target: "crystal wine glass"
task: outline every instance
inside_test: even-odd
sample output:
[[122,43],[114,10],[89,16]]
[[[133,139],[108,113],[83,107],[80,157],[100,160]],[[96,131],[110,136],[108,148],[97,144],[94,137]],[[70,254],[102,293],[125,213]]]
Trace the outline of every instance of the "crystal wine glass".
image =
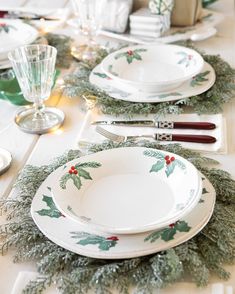
[[86,44],[78,45],[74,45],[72,48],[72,55],[76,58],[82,60],[91,60],[96,58],[96,48],[100,46],[95,42],[94,37],[96,36],[101,23],[101,17],[103,5],[103,0],[72,0],[73,7],[74,9],[75,15],[79,15],[79,19],[80,29],[82,33],[87,39]]
[[11,62],[17,79],[25,99],[30,102],[33,102],[33,106],[30,106],[20,109],[16,116],[15,121],[24,132],[42,134],[56,129],[63,123],[64,117],[63,112],[55,108],[45,107],[44,101],[49,98],[54,81],[55,75],[55,66],[57,51],[54,47],[46,45],[28,45],[16,49],[7,55]]

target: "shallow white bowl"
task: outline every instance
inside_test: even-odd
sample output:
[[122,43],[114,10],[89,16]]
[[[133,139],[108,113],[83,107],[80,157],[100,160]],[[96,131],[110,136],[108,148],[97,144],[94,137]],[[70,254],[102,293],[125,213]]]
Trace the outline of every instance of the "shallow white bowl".
[[79,223],[87,224],[94,229],[111,233],[118,233],[122,234],[139,233],[161,228],[175,222],[191,211],[198,202],[201,196],[201,179],[196,169],[191,163],[179,156],[168,152],[138,147],[129,147],[108,150],[85,156],[82,158],[71,161],[67,165],[56,170],[51,184],[51,190],[54,201],[57,206],[64,215],[75,220]]
[[181,85],[184,81],[188,80],[199,73],[203,69],[204,61],[200,54],[193,50],[185,47],[174,45],[168,45],[160,44],[158,45],[141,45],[124,48],[108,55],[103,61],[101,65],[104,72],[111,78],[135,88],[141,91],[154,92],[162,92],[171,90]]

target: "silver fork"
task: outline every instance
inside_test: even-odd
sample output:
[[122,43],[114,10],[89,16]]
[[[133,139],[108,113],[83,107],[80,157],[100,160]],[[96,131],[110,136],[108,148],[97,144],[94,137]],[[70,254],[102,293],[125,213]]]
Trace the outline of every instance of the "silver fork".
[[[130,136],[126,136],[115,134],[111,132],[110,132],[103,128],[99,126],[96,126],[96,131],[100,134],[109,139],[112,141],[119,142],[125,142],[129,139],[137,139],[143,137],[143,136],[144,135]],[[151,135],[145,135],[144,137],[155,138],[155,136]]]

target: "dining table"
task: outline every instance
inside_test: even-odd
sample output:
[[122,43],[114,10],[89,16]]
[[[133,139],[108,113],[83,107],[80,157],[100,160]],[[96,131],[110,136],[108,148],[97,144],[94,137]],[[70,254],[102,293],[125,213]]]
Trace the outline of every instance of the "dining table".
[[[55,88],[50,98],[45,104],[54,106],[63,111],[65,115],[65,120],[62,126],[56,131],[40,135],[25,133],[15,124],[14,120],[15,114],[19,107],[6,101],[0,100],[0,148],[5,148],[11,153],[13,159],[10,167],[4,174],[0,175],[0,196],[4,199],[13,197],[17,197],[14,184],[21,170],[27,165],[32,165],[39,166],[49,164],[56,157],[61,155],[67,150],[79,148],[78,142],[84,135],[84,126],[87,127],[87,111],[93,111],[85,108],[82,99],[70,98],[59,91],[59,86],[62,81],[63,76],[75,69],[73,66],[68,69],[62,69]],[[233,0],[219,0],[210,6],[210,9],[218,12],[224,14],[224,19],[216,27],[217,31],[216,35],[201,41],[195,42],[195,46],[204,52],[215,55],[219,55],[235,69],[235,12]],[[222,153],[216,152],[205,153],[205,155],[218,161],[220,168],[230,173],[233,179],[235,179],[235,98],[224,104],[223,109],[221,113],[226,122],[225,137],[227,145],[226,151]],[[0,256],[0,294],[10,294],[14,284],[20,272],[29,271],[35,272],[36,268],[35,263],[29,262],[13,263],[14,250],[10,249],[6,254]],[[230,280],[224,281],[215,276],[211,276],[210,283],[205,289],[198,290],[194,293],[211,293],[211,285],[218,283],[223,283],[223,285],[232,286],[235,292],[235,265],[229,265],[225,267],[231,274]],[[79,38],[76,31],[75,33],[64,21],[63,25],[53,28],[52,32],[54,33],[71,35],[74,39]],[[183,289],[184,285],[179,283],[158,292],[161,293],[181,293],[180,289]],[[63,5],[68,5],[67,1],[42,1],[42,7],[49,8],[56,8],[59,2],[63,2]],[[9,6],[19,5],[35,5],[41,1],[12,1],[7,1]],[[103,43],[110,42],[114,44],[119,41],[106,36],[97,36],[97,41]],[[3,212],[0,218],[0,224],[5,223],[5,216]],[[5,1],[0,0],[0,6],[6,5]],[[115,118],[109,115],[110,119]]]

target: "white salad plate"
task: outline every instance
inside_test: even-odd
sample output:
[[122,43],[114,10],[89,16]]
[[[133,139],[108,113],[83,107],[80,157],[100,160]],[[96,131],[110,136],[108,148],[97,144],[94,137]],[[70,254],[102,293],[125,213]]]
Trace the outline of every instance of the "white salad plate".
[[109,259],[113,259],[132,258],[151,254],[174,247],[190,239],[202,230],[204,226],[208,223],[213,212],[216,194],[214,189],[210,182],[202,175],[203,189],[201,198],[194,209],[185,217],[159,231],[153,231],[140,234],[122,235],[113,235],[92,230],[88,224],[81,224],[63,215],[54,204],[51,192],[52,175],[47,178],[42,184],[38,190],[32,202],[31,213],[34,221],[42,233],[53,242],[62,247],[77,254],[94,258]]
[[79,159],[74,160],[53,172],[51,179],[51,192],[56,205],[64,215],[75,220],[79,223],[88,223],[93,229],[111,233],[122,234],[138,233],[162,228],[178,220],[190,212],[195,206],[201,196],[201,190],[202,184],[197,170],[191,163],[179,156],[174,154],[156,150],[138,147],[126,147],[107,150],[85,156]]
[[92,71],[89,78],[90,83],[94,85],[99,88],[105,92],[111,97],[116,99],[121,100],[132,102],[143,102],[151,103],[173,101],[182,99],[194,96],[201,94],[205,92],[212,87],[215,82],[216,78],[215,72],[213,68],[206,62],[201,72],[197,75],[189,80],[185,82],[176,89],[174,91],[170,91],[158,93],[152,93],[140,91],[132,87],[125,85],[127,84],[120,83],[106,75],[102,70],[101,65],[97,65]]
[[126,84],[141,91],[156,92],[168,91],[176,88],[181,84],[196,75],[202,70],[204,63],[202,56],[194,50],[182,46],[163,44],[156,45],[144,45],[132,46],[125,48],[123,48],[110,54],[104,58],[101,64],[102,70],[111,78],[123,84]]
[[20,21],[21,20],[4,19],[0,19],[0,41],[1,45],[0,50],[0,60],[2,60],[6,61],[8,52],[20,46],[26,45],[32,43],[38,36],[38,31],[33,27],[27,24]]

